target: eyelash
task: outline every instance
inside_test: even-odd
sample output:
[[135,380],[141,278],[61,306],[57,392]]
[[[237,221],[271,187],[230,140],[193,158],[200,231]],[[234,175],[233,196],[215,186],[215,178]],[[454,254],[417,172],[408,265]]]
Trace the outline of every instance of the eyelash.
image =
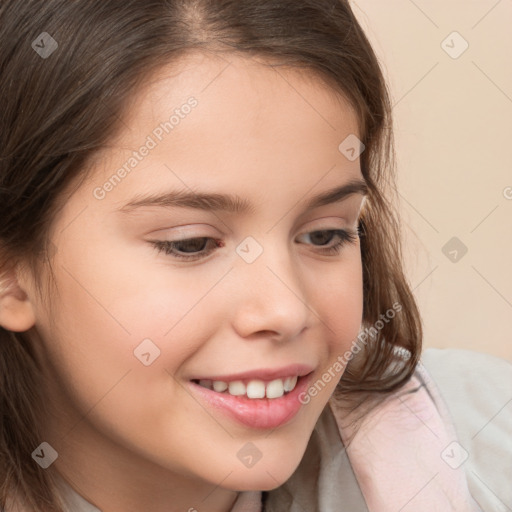
[[[220,240],[209,237],[196,237],[172,241],[149,241],[157,250],[182,261],[189,261],[198,260],[204,258],[213,252],[217,248],[223,247],[224,243]],[[339,254],[342,248],[347,244],[355,244],[360,236],[359,226],[357,231],[349,231],[341,229],[329,229],[312,231],[304,234],[310,235],[316,233],[331,233],[340,239],[335,245],[319,250],[323,254],[333,256]],[[191,253],[187,255],[175,251],[175,246],[185,242],[195,241],[196,240],[212,240],[216,246],[205,253]]]

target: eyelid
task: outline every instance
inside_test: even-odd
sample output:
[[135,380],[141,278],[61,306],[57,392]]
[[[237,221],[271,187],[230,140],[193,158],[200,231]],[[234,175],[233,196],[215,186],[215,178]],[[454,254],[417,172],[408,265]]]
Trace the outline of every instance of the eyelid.
[[226,235],[209,224],[199,223],[201,224],[185,224],[152,231],[146,234],[154,239],[154,238],[161,237],[166,238],[166,236],[172,236],[173,242],[175,237],[177,241],[193,238],[200,238],[209,237],[214,238]]
[[[166,239],[171,242],[176,242],[198,238],[218,238],[227,236],[227,234],[209,224],[201,223],[195,223],[191,224],[185,224],[161,229],[147,233],[153,240],[159,238],[162,240]],[[299,236],[314,231],[333,230],[340,229],[356,231],[359,224],[359,219],[358,215],[353,223],[346,217],[333,216],[331,215],[318,218],[305,223],[305,227],[295,236]],[[171,236],[172,240],[168,240],[167,236]],[[339,222],[342,225],[335,225]]]
[[[355,221],[352,221],[352,219],[347,217],[331,216],[324,216],[326,217],[319,218],[305,224],[306,227],[298,234],[301,235],[313,231],[333,230],[340,229],[350,231],[350,230],[354,231],[358,228],[360,217],[356,217]],[[341,225],[336,225],[339,223]]]

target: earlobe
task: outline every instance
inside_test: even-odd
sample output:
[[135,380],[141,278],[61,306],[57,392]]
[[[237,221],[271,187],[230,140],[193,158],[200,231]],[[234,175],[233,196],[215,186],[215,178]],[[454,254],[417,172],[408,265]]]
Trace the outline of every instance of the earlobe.
[[12,271],[2,274],[0,278],[0,326],[7,330],[15,332],[23,332],[29,330],[35,323],[35,316],[33,306],[26,292],[20,285],[16,276],[14,268]]

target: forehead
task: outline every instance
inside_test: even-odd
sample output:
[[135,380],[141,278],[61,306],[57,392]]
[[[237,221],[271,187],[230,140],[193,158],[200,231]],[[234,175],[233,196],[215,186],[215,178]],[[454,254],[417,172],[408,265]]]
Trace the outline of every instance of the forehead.
[[[206,144],[210,141],[232,136],[237,140],[248,135],[261,136],[264,131],[272,135],[278,134],[283,142],[300,134],[307,137],[314,131],[327,135],[326,143],[335,142],[345,133],[358,134],[358,124],[355,112],[343,95],[329,86],[313,70],[270,65],[261,59],[229,54],[223,56],[202,54],[196,52],[158,69],[133,96],[123,116],[122,129],[114,143],[134,147],[163,122],[169,121],[174,113],[172,137],[166,137],[167,145],[185,143],[191,131]],[[198,106],[189,117],[186,113],[186,123],[176,122],[176,114],[183,121],[183,113],[177,112],[192,97],[196,98]]]
[[360,177],[359,161],[349,161],[337,148],[348,135],[359,135],[357,117],[349,102],[312,72],[304,69],[277,67],[257,59],[231,55],[213,56],[196,53],[160,68],[131,99],[123,115],[120,132],[95,157],[104,176],[95,175],[95,183],[102,182],[151,139],[151,148],[123,184],[109,199],[122,198],[121,189],[128,193],[156,184],[163,179],[168,184],[199,186],[227,188],[238,187],[241,193],[270,185],[284,190],[296,184],[298,191],[306,180],[309,187],[335,166],[336,173],[347,179],[334,179],[333,184]]

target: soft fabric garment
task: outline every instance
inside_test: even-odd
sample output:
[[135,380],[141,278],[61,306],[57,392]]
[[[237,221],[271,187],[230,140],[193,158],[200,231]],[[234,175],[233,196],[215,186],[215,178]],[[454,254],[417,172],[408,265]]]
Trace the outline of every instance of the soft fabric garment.
[[[319,418],[298,468],[285,484],[270,492],[241,492],[230,512],[480,512],[494,512],[512,508],[512,491],[507,476],[512,474],[512,365],[505,360],[461,350],[430,350],[426,351],[414,375],[405,386],[374,408],[355,429],[348,416],[331,400]],[[65,483],[63,493],[69,512],[99,512],[98,508],[89,503]]]

